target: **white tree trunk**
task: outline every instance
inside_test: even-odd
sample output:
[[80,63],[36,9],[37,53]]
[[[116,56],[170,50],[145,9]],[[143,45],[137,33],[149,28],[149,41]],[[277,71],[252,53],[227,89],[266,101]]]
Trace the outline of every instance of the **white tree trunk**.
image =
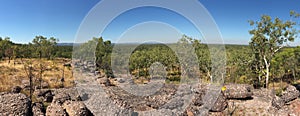
[[267,60],[265,56],[264,57],[263,56],[266,68],[266,76],[265,74],[266,78],[266,82],[265,85],[266,83],[266,88],[268,88],[268,84],[270,71],[269,68],[270,68],[270,64]]

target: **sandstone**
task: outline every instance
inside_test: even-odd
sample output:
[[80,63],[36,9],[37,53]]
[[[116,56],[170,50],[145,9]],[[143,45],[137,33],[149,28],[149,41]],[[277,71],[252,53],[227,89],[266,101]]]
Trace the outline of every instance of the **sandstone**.
[[46,114],[46,116],[68,116],[64,108],[59,104],[55,103],[51,103],[51,105],[47,107]]
[[29,115],[30,113],[30,106],[31,102],[29,98],[25,95],[20,93],[0,93],[0,115],[3,116],[11,115],[18,116],[22,116]]
[[286,103],[287,103],[297,98],[298,98],[299,94],[299,91],[296,89],[297,88],[291,85],[288,85],[286,89],[282,94],[280,98]]
[[45,111],[44,107],[42,103],[33,103],[32,106],[32,112],[33,116],[43,116],[46,114],[44,113]]
[[272,106],[278,109],[282,108],[284,105],[284,101],[279,97],[275,96],[272,101]]
[[63,104],[65,101],[70,100],[71,100],[71,98],[68,94],[64,93],[59,93],[61,94],[56,94],[53,98],[53,99],[52,103],[56,103]]
[[90,111],[88,109],[83,102],[77,101],[66,101],[63,105],[63,107],[67,110],[65,111],[69,114],[67,115],[74,116],[90,116],[92,115]]
[[253,87],[251,85],[243,84],[227,84],[229,85],[225,85],[226,89],[224,92],[224,95],[227,97],[225,98],[232,99],[243,99],[252,97],[253,93]]

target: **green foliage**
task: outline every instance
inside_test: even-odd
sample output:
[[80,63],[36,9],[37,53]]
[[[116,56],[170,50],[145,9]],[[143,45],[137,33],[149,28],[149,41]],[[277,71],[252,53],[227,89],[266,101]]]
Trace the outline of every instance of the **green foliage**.
[[32,47],[36,48],[35,49],[35,53],[36,57],[42,57],[50,59],[55,55],[55,48],[58,41],[59,40],[53,37],[51,37],[48,39],[47,37],[41,36],[36,36],[32,41]]
[[[255,60],[254,61],[257,66],[257,73],[259,77],[259,80],[261,80],[261,77],[264,77],[266,86],[267,88],[270,74],[270,71],[271,61],[275,54],[289,42],[293,42],[295,38],[297,38],[298,31],[297,33],[295,26],[298,24],[295,22],[290,20],[286,21],[280,20],[282,19],[276,18],[272,19],[271,17],[267,15],[263,15],[259,21],[249,21],[250,25],[255,27],[251,30],[249,32],[252,36],[251,40],[249,44],[252,49],[255,56]],[[295,17],[299,17],[295,16],[296,12],[291,12],[290,14],[291,18]]]

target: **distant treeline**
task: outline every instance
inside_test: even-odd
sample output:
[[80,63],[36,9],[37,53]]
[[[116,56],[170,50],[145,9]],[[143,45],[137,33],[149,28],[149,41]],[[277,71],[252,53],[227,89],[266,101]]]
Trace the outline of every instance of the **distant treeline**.
[[0,57],[1,59],[6,58],[10,59],[8,60],[19,58],[45,58],[49,59],[58,58],[71,58],[73,46],[57,46],[58,39],[57,39],[53,37],[48,38],[43,36],[36,36],[30,43],[26,44],[17,44],[11,41],[9,37],[5,37],[5,38],[0,37],[0,49],[1,47],[0,53]]

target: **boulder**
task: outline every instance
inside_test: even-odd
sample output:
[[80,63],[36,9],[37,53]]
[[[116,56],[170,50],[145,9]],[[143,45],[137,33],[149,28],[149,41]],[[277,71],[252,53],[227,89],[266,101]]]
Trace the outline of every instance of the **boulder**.
[[125,83],[125,79],[121,78],[119,78],[116,80],[120,83]]
[[34,91],[34,95],[36,95],[38,97],[43,97],[48,93],[52,93],[51,90],[47,89],[37,89]]
[[3,116],[13,115],[14,116],[25,116],[30,115],[30,106],[31,102],[29,98],[25,95],[20,93],[0,93],[0,115]]
[[34,91],[34,95],[38,98],[43,100],[45,102],[52,102],[53,98],[53,95],[51,90],[45,89],[38,89]]
[[192,101],[191,108],[191,112],[198,112],[202,106],[206,107],[208,109],[213,112],[220,112],[226,109],[228,103],[224,94],[220,92],[220,88],[215,86],[207,85],[199,85],[199,87],[197,87],[192,90],[195,94],[195,98]]
[[224,95],[227,97],[225,98],[232,99],[243,99],[252,97],[253,93],[253,87],[251,85],[243,84],[227,84],[229,85],[225,85],[226,89],[224,92]]
[[280,98],[286,103],[287,103],[297,98],[298,98],[299,94],[300,94],[298,90],[296,89],[297,88],[291,85],[288,85],[286,89],[282,94]]
[[284,101],[279,97],[275,96],[272,100],[272,106],[278,109],[282,108],[284,105]]
[[91,112],[88,109],[84,104],[83,102],[77,101],[66,101],[63,105],[63,107],[67,110],[65,111],[69,114],[67,115],[74,116],[92,116]]
[[71,100],[74,101],[81,101],[81,98],[76,88],[60,88],[62,89],[58,89],[54,91],[54,95],[64,94],[69,95]]
[[225,94],[219,94],[219,96],[213,106],[212,106],[210,111],[216,112],[220,112],[224,110],[225,110],[226,106],[227,108],[228,103],[225,96],[223,95]]
[[102,78],[97,79],[100,84],[103,85],[107,86],[111,86],[110,80],[106,77]]
[[53,98],[52,104],[53,103],[57,103],[62,104],[66,101],[69,100],[71,100],[71,97],[66,93],[59,93],[61,94],[56,94]]
[[64,108],[59,104],[55,103],[51,103],[49,107],[48,105],[46,112],[46,116],[68,116]]
[[45,111],[44,107],[42,103],[33,103],[32,106],[32,115],[35,116],[43,116],[46,114],[44,113]]
[[53,94],[51,93],[47,93],[44,97],[44,102],[52,102],[53,98]]
[[20,93],[22,89],[20,86],[14,86],[11,90],[12,93]]

